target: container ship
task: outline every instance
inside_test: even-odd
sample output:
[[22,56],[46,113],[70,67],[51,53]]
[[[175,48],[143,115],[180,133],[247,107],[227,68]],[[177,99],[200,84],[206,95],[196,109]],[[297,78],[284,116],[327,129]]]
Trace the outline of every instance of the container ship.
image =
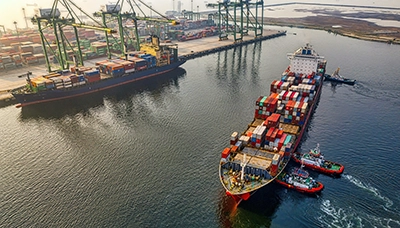
[[35,104],[79,97],[85,95],[105,90],[169,72],[181,66],[186,60],[183,58],[178,57],[178,50],[177,45],[171,44],[167,44],[161,45],[158,36],[152,36],[150,44],[141,46],[141,51],[128,53],[123,57],[112,59],[108,59],[96,62],[94,67],[71,67],[69,70],[57,71],[42,75],[31,77],[30,73],[27,74],[27,82],[25,87],[18,88],[10,91],[19,103],[16,107],[22,107]]
[[308,44],[287,56],[290,61],[288,68],[284,71],[280,80],[274,80],[270,86],[270,94],[266,96],[260,96],[255,103],[255,111],[253,120],[242,133],[233,132],[230,138],[230,145],[222,151],[219,167],[219,175],[220,181],[225,190],[227,195],[232,197],[238,203],[249,198],[257,190],[273,182],[277,176],[281,174],[299,145],[303,135],[306,130],[320,97],[326,66],[326,60],[315,52],[311,45]]

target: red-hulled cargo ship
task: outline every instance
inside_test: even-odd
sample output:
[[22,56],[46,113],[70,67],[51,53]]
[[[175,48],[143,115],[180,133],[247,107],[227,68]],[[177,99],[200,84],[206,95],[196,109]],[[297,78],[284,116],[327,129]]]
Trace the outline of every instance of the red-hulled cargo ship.
[[224,149],[221,155],[219,170],[220,181],[225,190],[227,195],[232,196],[237,203],[248,199],[257,190],[273,182],[279,174],[283,171],[300,142],[318,102],[321,92],[326,66],[326,60],[317,54],[309,44],[288,55],[290,66],[284,71],[280,80],[276,80],[271,83],[269,96],[262,96],[257,99],[254,118],[245,131],[240,134],[235,132],[231,135],[230,146]]

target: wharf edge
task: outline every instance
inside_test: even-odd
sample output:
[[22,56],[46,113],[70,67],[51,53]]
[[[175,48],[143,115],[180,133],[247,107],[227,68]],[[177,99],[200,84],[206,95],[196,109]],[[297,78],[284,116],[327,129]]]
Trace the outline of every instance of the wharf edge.
[[[230,42],[231,40],[224,40],[230,44],[223,44],[224,41],[219,41],[215,42],[216,39],[219,39],[216,36],[203,38],[198,40],[181,42],[177,42],[179,46],[178,45],[178,50],[180,45],[185,47],[188,44],[200,41],[203,45],[211,42],[219,44],[217,47],[204,46],[207,47],[194,51],[190,51],[187,53],[180,55],[179,58],[188,60],[193,59],[215,53],[233,48],[250,44],[266,40],[275,38],[286,35],[286,31],[268,30],[264,30],[269,34],[264,36],[258,37],[253,37],[247,36],[243,41],[239,42]],[[10,84],[4,83],[0,86],[0,108],[16,104],[18,103],[14,97],[10,92],[11,90],[15,89],[26,86],[25,80],[21,80],[21,84],[17,86],[15,83]],[[14,74],[11,70],[10,72],[5,72],[7,73]],[[13,87],[12,89],[9,87]]]

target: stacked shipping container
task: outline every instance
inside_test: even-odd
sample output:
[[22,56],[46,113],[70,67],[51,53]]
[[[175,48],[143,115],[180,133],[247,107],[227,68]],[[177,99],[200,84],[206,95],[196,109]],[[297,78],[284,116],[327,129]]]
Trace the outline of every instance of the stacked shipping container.
[[298,74],[288,71],[286,71],[281,80],[276,80],[272,82],[270,88],[271,94],[268,96],[261,96],[256,100],[255,119],[254,121],[243,134],[239,136],[235,133],[231,135],[231,147],[223,151],[222,157],[228,158],[229,153],[233,152],[233,146],[250,146],[254,148],[277,152],[271,159],[271,173],[274,174],[278,169],[280,163],[283,159],[289,157],[291,148],[298,133],[300,128],[304,123],[309,107],[309,102],[313,101],[316,87],[321,82],[321,77],[314,74],[308,75]]

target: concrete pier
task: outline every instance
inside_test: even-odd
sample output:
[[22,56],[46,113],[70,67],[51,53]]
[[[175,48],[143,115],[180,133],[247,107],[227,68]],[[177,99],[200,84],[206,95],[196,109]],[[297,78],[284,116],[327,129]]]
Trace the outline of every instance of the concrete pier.
[[[199,57],[240,46],[249,44],[281,36],[286,35],[286,31],[269,30],[265,29],[262,37],[255,38],[253,33],[249,31],[249,35],[243,37],[243,40],[239,42],[233,42],[233,37],[231,34],[227,40],[219,40],[218,36],[207,37],[181,42],[173,42],[178,44],[178,51],[180,58],[184,58],[188,60]],[[17,103],[10,92],[11,90],[26,85],[26,77],[17,78],[21,75],[25,74],[29,71],[33,72],[33,76],[47,73],[45,64],[41,64],[41,65],[25,66],[10,70],[0,70],[0,107],[2,107]],[[90,60],[85,61],[85,66],[92,66],[98,59]]]
[[243,37],[243,41],[238,42],[234,43],[231,35],[230,39],[224,40],[218,40],[218,36],[206,37],[199,39],[181,42],[177,42],[179,51],[179,55],[187,59],[190,59],[199,57],[213,53],[243,45],[244,45],[260,41],[270,39],[281,36],[286,35],[286,31],[269,30],[265,29],[262,37],[255,38],[249,31],[249,35]]

